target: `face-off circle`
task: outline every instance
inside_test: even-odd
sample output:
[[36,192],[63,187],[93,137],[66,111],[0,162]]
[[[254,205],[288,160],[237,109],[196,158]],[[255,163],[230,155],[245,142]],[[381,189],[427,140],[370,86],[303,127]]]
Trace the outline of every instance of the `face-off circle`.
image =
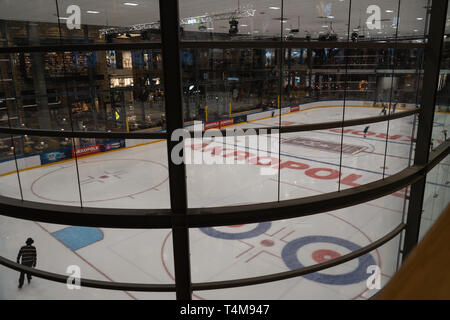
[[[239,240],[251,238],[256,237],[264,233],[271,228],[271,222],[261,222],[254,228],[250,230],[242,232],[230,232],[220,231],[215,228],[211,227],[205,228],[200,228],[199,230],[208,235],[216,238],[230,240]],[[238,229],[243,227],[246,225],[234,225],[224,228],[229,228]]]
[[[167,166],[158,162],[150,160],[134,159],[101,159],[103,160],[85,161],[78,163],[82,196],[84,203],[92,203],[117,200],[125,198],[131,198],[157,188],[165,183],[168,179]],[[67,166],[58,167],[39,176],[31,183],[30,190],[33,195],[41,199],[52,202],[67,203],[79,203],[78,193],[71,194],[71,199],[67,199],[67,188],[73,187],[73,184],[69,185],[63,182],[71,181],[75,173],[75,163]],[[149,184],[145,183],[135,183],[143,180],[148,181],[153,181]],[[143,170],[128,170],[130,167]],[[147,170],[147,174],[141,174]]]
[[[287,267],[292,270],[299,269],[305,267],[299,260],[297,256],[297,253],[300,248],[306,245],[314,243],[330,243],[341,246],[353,252],[361,248],[361,247],[354,243],[340,238],[328,236],[308,236],[300,238],[294,239],[284,246],[281,256]],[[312,281],[332,285],[347,285],[361,282],[367,279],[368,275],[366,271],[370,265],[377,265],[374,259],[369,253],[358,258],[359,266],[353,271],[348,273],[337,275],[326,274],[318,272],[305,275],[303,277]],[[339,252],[325,249],[313,251],[312,258],[317,262],[323,262],[340,256]]]

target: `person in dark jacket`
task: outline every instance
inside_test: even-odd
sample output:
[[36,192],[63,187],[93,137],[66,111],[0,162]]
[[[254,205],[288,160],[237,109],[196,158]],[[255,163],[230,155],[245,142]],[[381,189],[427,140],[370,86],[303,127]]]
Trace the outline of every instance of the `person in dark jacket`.
[[364,134],[364,138],[366,138],[367,132],[368,134],[369,126],[368,126],[366,127],[365,127],[363,132]]
[[[26,245],[21,247],[17,257],[17,263],[20,263],[25,266],[32,267],[36,267],[37,259],[37,253],[36,248],[31,245],[35,242],[32,238],[28,238],[26,241]],[[19,280],[19,284],[18,289],[22,288],[24,282],[25,272],[21,272]],[[31,274],[27,274],[27,278],[29,284],[32,278]]]

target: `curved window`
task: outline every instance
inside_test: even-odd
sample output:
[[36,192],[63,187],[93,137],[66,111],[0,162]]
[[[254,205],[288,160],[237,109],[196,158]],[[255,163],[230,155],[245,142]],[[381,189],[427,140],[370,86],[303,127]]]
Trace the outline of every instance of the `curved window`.
[[[170,299],[309,299],[313,298],[366,299],[377,293],[366,282],[373,267],[380,272],[383,286],[418,241],[422,206],[428,211],[431,186],[445,195],[448,165],[443,161],[450,151],[445,129],[448,122],[445,104],[447,42],[442,32],[446,21],[447,4],[427,7],[429,1],[394,2],[385,7],[362,1],[321,2],[313,6],[289,0],[263,4],[259,1],[239,1],[237,6],[214,0],[199,6],[185,0],[94,3],[59,1],[38,1],[25,11],[25,1],[10,2],[0,14],[0,236],[8,240],[0,253],[0,264],[14,270],[28,272],[40,278],[65,283],[69,266],[82,267],[82,287],[105,289],[103,298]],[[34,237],[39,257],[37,270],[15,263],[16,251],[28,236]],[[64,284],[51,284],[55,291],[45,298],[57,297]],[[444,208],[448,198],[442,197],[431,205]],[[8,279],[14,278],[12,270],[2,269]],[[48,263],[55,254],[61,257],[57,264]],[[97,291],[91,288],[86,297],[96,298]]]

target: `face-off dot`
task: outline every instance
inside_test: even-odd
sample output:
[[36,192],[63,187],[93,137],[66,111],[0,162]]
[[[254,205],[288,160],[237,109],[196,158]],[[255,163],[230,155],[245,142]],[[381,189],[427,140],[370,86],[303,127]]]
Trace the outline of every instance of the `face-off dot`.
[[244,224],[240,224],[236,225],[230,225],[226,227],[234,228],[238,228],[244,226]]
[[274,241],[266,239],[264,241],[263,239],[260,243],[261,245],[266,247],[270,247],[274,245]]
[[320,249],[313,252],[312,255],[313,260],[317,262],[318,263],[327,262],[325,261],[331,260],[337,258],[341,256],[338,252],[331,250],[324,249]]

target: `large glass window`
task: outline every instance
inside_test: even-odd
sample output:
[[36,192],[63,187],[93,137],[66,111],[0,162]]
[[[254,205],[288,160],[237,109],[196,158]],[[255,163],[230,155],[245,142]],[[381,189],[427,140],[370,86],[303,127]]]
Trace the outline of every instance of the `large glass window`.
[[[192,283],[231,280],[268,275],[328,261],[375,242],[405,220],[410,186],[366,203],[351,198],[353,206],[300,218],[259,222],[264,208],[282,209],[293,203],[309,204],[322,197],[352,194],[358,187],[385,180],[412,165],[416,150],[417,128],[422,97],[424,66],[431,0],[378,2],[341,0],[315,1],[275,0],[241,0],[231,1],[179,0],[179,30],[161,26],[176,11],[159,9],[160,1],[0,0],[0,198],[9,202],[48,208],[57,220],[59,209],[90,225],[94,223],[76,212],[111,214],[112,221],[148,223],[157,229],[116,229],[54,225],[0,216],[0,237],[6,240],[0,254],[13,260],[16,249],[28,232],[42,248],[46,246],[62,258],[52,266],[50,254],[42,250],[42,269],[63,274],[68,263],[81,263],[92,279],[125,282],[174,283],[177,272],[191,272]],[[193,298],[246,298],[295,299],[307,298],[364,299],[375,293],[366,288],[367,266],[374,265],[380,267],[383,286],[399,264],[400,235],[373,251],[332,269],[291,280],[227,291],[195,291]],[[446,159],[428,174],[421,228],[422,235],[447,203],[448,164]],[[448,40],[445,36],[430,149],[446,142],[449,122]],[[170,134],[176,122],[193,134],[184,140],[184,168],[177,166]],[[179,33],[180,79],[177,61],[163,61],[169,54],[161,38],[164,31]],[[174,298],[174,294],[141,294],[106,292],[104,298]],[[253,205],[242,217],[253,223],[223,224],[240,217],[235,206]],[[197,228],[193,221],[221,225]],[[173,201],[178,196],[182,200],[186,192],[187,204]],[[96,297],[99,291],[91,290],[88,297]],[[95,224],[109,223],[95,217]],[[0,297],[9,298],[9,288]],[[175,90],[180,83],[181,99]],[[186,268],[174,268],[178,262]]]

